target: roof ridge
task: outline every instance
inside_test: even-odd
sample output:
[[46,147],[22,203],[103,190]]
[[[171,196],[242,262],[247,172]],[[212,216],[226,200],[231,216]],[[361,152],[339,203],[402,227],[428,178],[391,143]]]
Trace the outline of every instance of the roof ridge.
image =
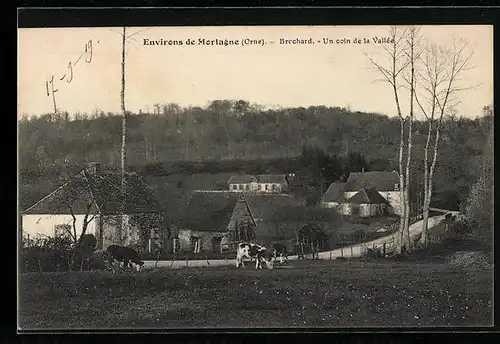
[[57,188],[53,191],[47,195],[43,197],[38,201],[31,206],[27,208],[23,211],[21,211],[21,215],[22,214],[28,211],[33,208],[37,205],[56,193],[57,192],[65,187],[76,178],[76,177],[84,172],[84,170],[82,170],[76,174]]

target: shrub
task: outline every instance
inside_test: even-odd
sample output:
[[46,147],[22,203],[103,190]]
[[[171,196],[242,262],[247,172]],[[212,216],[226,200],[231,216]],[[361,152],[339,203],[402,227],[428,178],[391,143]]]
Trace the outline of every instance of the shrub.
[[382,258],[383,255],[381,249],[379,248],[367,248],[366,250],[365,257],[370,258]]

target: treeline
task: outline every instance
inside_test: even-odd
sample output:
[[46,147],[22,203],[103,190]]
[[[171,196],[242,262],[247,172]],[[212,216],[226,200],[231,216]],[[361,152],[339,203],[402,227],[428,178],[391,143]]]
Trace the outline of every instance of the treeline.
[[[398,167],[399,125],[398,119],[372,113],[355,112],[345,108],[318,106],[303,108],[264,109],[245,101],[220,100],[211,102],[208,106],[183,108],[175,104],[155,105],[152,112],[130,114],[128,122],[128,163],[131,168],[149,174],[190,173],[201,172],[215,173],[220,172],[275,173],[293,172],[307,179],[304,185],[323,186],[342,177],[352,169],[381,170],[394,170]],[[30,184],[39,191],[44,185],[34,185],[35,181],[51,176],[63,179],[79,170],[85,162],[95,161],[114,168],[120,165],[121,115],[96,111],[92,114],[46,114],[32,119],[24,118],[19,121],[19,161],[21,173],[21,183]],[[458,207],[468,195],[471,185],[476,182],[478,161],[482,161],[485,142],[493,122],[491,112],[485,112],[474,119],[452,116],[444,121],[435,181],[436,189],[435,206]],[[422,164],[428,124],[416,120],[414,124],[413,174],[415,198],[419,197],[419,182],[423,173]],[[358,166],[352,166],[358,158]]]

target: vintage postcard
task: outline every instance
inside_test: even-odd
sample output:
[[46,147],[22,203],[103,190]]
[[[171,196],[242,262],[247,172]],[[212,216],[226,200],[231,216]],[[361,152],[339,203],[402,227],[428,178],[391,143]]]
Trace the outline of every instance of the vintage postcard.
[[53,28],[22,28],[18,30],[18,77],[19,259],[18,329],[22,330],[55,329],[316,328],[493,326],[493,25],[376,26],[77,27]]

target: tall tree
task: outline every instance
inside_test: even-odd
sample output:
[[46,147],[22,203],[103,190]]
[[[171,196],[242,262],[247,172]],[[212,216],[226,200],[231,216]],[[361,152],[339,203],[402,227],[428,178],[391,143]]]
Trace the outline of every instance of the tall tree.
[[[452,111],[458,102],[456,95],[459,92],[475,86],[467,86],[459,85],[460,77],[463,73],[471,68],[470,61],[472,54],[466,51],[467,45],[465,42],[458,43],[455,39],[452,47],[448,47],[431,45],[427,48],[426,53],[421,81],[419,84],[419,88],[426,102],[421,102],[417,96],[417,102],[428,123],[427,139],[424,152],[424,187],[423,210],[423,218],[422,233],[420,241],[425,245],[428,243],[428,223],[430,204],[432,199],[433,185],[433,179],[438,157],[440,137],[444,116]],[[429,159],[430,143],[434,133],[434,143],[432,161],[429,167]],[[437,123],[434,123],[437,115]]]
[[419,42],[420,40],[420,31],[418,27],[414,26],[408,29],[408,33],[406,37],[406,54],[410,70],[409,71],[409,76],[405,77],[410,93],[410,99],[408,121],[407,151],[406,155],[407,159],[406,163],[405,188],[405,210],[404,230],[406,237],[406,244],[407,250],[411,250],[412,243],[411,241],[409,229],[410,215],[410,199],[411,177],[411,165],[413,142],[413,131],[414,111],[416,70],[417,64],[420,58]]
[[121,195],[122,193],[121,201],[122,199],[121,208],[121,221],[120,242],[122,239],[123,233],[125,229],[125,216],[126,194],[126,152],[127,130],[127,115],[125,105],[125,72],[126,40],[127,39],[126,32],[126,27],[123,27],[122,38],[122,50],[121,73],[121,90],[120,94],[122,117],[122,134],[121,157]]
[[405,139],[405,134],[404,130],[405,124],[405,119],[402,112],[400,101],[400,86],[403,71],[408,67],[409,61],[406,57],[405,53],[407,52],[405,45],[405,40],[408,34],[408,29],[395,26],[389,29],[390,44],[386,45],[380,45],[382,54],[379,60],[367,55],[369,60],[381,78],[377,81],[387,82],[391,87],[400,124],[399,165],[400,199],[401,206],[400,213],[400,222],[398,234],[395,241],[395,249],[396,253],[401,253],[402,249],[405,225],[406,214],[408,210],[406,206],[405,179],[405,173],[403,166]]

